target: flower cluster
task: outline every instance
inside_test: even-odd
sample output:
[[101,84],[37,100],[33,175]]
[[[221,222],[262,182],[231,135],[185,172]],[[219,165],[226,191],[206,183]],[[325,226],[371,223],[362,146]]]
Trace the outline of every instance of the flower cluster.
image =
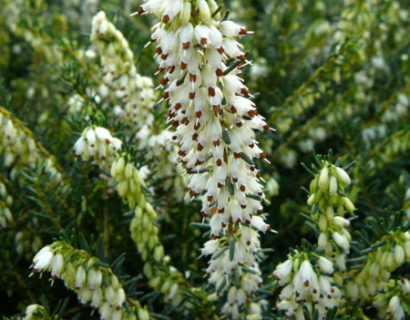
[[159,239],[159,229],[155,222],[158,220],[158,214],[146,199],[144,193],[145,183],[139,171],[130,160],[130,157],[124,153],[117,158],[113,163],[111,167],[111,176],[117,184],[116,188],[119,195],[123,200],[134,212],[134,216],[131,222],[130,227],[131,236],[135,243],[141,256],[144,261],[144,273],[147,277],[151,286],[164,293],[167,301],[170,301],[177,306],[182,300],[182,291],[179,283],[184,282],[182,275],[174,268],[170,264],[170,258],[164,255],[164,249]]
[[85,161],[92,160],[92,164],[98,165],[102,169],[108,171],[122,145],[121,140],[112,136],[110,132],[106,128],[93,126],[90,126],[83,130],[81,137],[76,142],[74,146],[75,151],[75,155]]
[[[154,93],[152,80],[137,73],[134,61],[134,56],[125,37],[107,18],[105,13],[101,11],[94,17],[91,38],[93,44],[97,49],[101,58],[102,82],[97,90],[101,99],[111,99],[115,106],[113,110],[115,115],[131,125],[132,130],[136,132],[135,138],[138,150],[145,150],[145,159],[150,160],[156,159],[156,176],[163,178],[175,175],[176,159],[176,151],[174,146],[168,143],[171,137],[172,133],[161,126],[154,124]],[[174,179],[169,186],[170,181],[165,181],[165,188],[175,188],[181,199],[185,185],[180,179]],[[78,98],[70,104],[73,110],[78,109]]]
[[310,185],[310,195],[307,202],[312,208],[311,218],[316,221],[320,232],[318,243],[318,248],[324,251],[324,256],[334,261],[340,272],[346,270],[346,256],[349,251],[351,237],[347,228],[350,223],[344,216],[346,211],[353,212],[355,208],[350,199],[345,195],[346,187],[350,184],[351,180],[345,170],[332,164],[327,161],[322,161],[322,168],[315,176]]
[[[110,320],[121,320],[131,319],[148,320],[149,316],[148,312],[145,308],[141,307],[138,301],[127,299],[126,295],[119,280],[113,273],[110,268],[102,267],[97,264],[98,260],[94,257],[89,256],[87,252],[75,249],[65,242],[57,241],[50,245],[43,247],[36,255],[33,259],[33,267],[32,274],[46,272],[51,272],[51,278],[53,281],[59,278],[63,280],[66,287],[76,292],[81,303],[88,304],[100,313],[101,319]],[[128,304],[128,308],[124,308],[124,304]]]
[[405,319],[406,315],[410,315],[410,310],[407,308],[410,304],[410,281],[403,278],[399,280],[390,280],[384,292],[378,294],[374,297],[373,304],[379,311],[379,315],[380,319],[384,319],[401,320]]
[[11,212],[10,209],[9,209],[13,202],[13,198],[8,194],[5,182],[1,180],[0,181],[0,228],[3,227],[7,226],[9,224],[13,221],[13,217]]
[[11,168],[11,176],[13,179],[20,169],[29,167],[30,168],[36,168],[36,166],[40,165],[51,181],[62,185],[63,180],[63,175],[62,171],[58,166],[54,157],[49,154],[33,137],[33,134],[18,120],[11,115],[9,111],[1,107],[0,108],[0,152],[4,161],[4,166],[7,168]]
[[279,300],[277,304],[277,309],[285,311],[286,317],[294,317],[299,320],[304,320],[305,316],[303,310],[303,305],[308,308],[309,313],[313,314],[313,307],[317,310],[319,315],[319,319],[326,319],[327,310],[336,306],[339,304],[339,300],[342,296],[340,291],[334,283],[332,276],[334,270],[332,262],[322,256],[306,252],[298,252],[292,256],[289,256],[287,260],[277,266],[273,274],[278,281],[279,285],[284,286],[279,296]]
[[127,160],[127,155],[123,154],[113,161],[111,168],[111,176],[117,182],[116,188],[119,195],[130,208],[135,208],[137,204],[140,204],[140,200],[142,196],[141,186],[145,186],[145,184],[139,170],[135,167],[131,161]]
[[134,56],[127,41],[122,34],[107,18],[104,12],[101,11],[93,17],[92,26],[91,40],[98,50],[101,57],[102,75],[102,83],[99,88],[98,91],[102,99],[112,96],[116,98],[119,105],[115,107],[116,113],[123,116],[125,120],[136,125],[139,131],[145,125],[152,125],[154,118],[151,110],[153,106],[154,96],[153,84],[151,79],[138,74],[134,62]]
[[[261,201],[264,197],[258,171],[252,159],[266,158],[255,139],[254,130],[268,130],[269,126],[259,114],[250,98],[250,93],[239,75],[247,60],[242,46],[235,38],[249,34],[246,28],[228,20],[221,21],[221,16],[214,1],[164,1],[148,0],[138,10],[139,14],[152,13],[162,20],[155,27],[150,41],[156,44],[156,57],[158,64],[158,71],[163,74],[160,86],[165,88],[163,99],[169,103],[169,123],[177,129],[171,138],[179,144],[179,159],[185,166],[190,176],[188,187],[190,196],[202,198],[201,214],[209,220],[213,241],[221,237],[221,241],[212,242],[215,249],[208,252],[213,256],[208,269],[210,282],[221,285],[220,293],[228,293],[227,301],[222,310],[236,318],[247,307],[260,281],[257,263],[255,255],[260,246],[258,236],[249,230],[267,231],[271,228],[263,221]],[[230,298],[229,293],[233,290],[240,292],[244,291],[247,297],[244,301]],[[227,250],[228,242],[235,242],[230,254],[219,252]],[[251,276],[243,269],[250,268],[256,272],[256,276]],[[234,60],[231,65],[227,65],[230,59]]]
[[386,286],[390,278],[392,272],[404,263],[410,261],[410,232],[405,232],[397,231],[387,235],[378,243],[373,246],[376,250],[369,253],[365,265],[355,274],[353,274],[353,279],[346,284],[346,294],[354,301],[359,299],[363,301],[367,301],[370,299]]

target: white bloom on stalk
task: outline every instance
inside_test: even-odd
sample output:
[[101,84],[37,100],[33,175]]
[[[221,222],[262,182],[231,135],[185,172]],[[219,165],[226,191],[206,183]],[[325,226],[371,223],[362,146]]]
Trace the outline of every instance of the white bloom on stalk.
[[99,167],[108,171],[117,153],[121,148],[122,144],[121,140],[112,136],[110,132],[105,128],[92,126],[85,129],[84,130],[81,136],[76,142],[74,146],[75,155],[85,161],[91,160],[95,164],[99,166]]
[[[319,312],[319,319],[324,319],[328,309],[338,305],[341,294],[338,288],[334,285],[333,274],[333,265],[329,260],[321,256],[316,256],[312,262],[309,258],[311,254],[302,252],[288,258],[285,262],[278,265],[273,274],[279,281],[279,285],[283,287],[279,295],[279,300],[276,305],[277,309],[285,311],[286,318],[294,316],[298,319],[305,319],[303,310],[303,306],[307,306],[309,311],[312,312],[313,305]],[[323,272],[329,275],[322,275]]]
[[[261,201],[264,197],[258,172],[253,162],[253,158],[265,158],[265,154],[258,146],[255,136],[254,130],[268,130],[269,126],[257,111],[253,102],[249,99],[250,95],[240,76],[242,66],[247,63],[243,47],[235,38],[248,34],[245,28],[231,21],[220,21],[220,13],[213,15],[218,6],[214,1],[201,0],[195,3],[187,1],[149,0],[143,3],[138,11],[139,14],[153,13],[162,21],[153,27],[151,42],[156,44],[156,57],[159,73],[164,74],[159,85],[164,88],[163,99],[167,101],[169,106],[169,123],[176,128],[171,139],[179,144],[179,159],[185,166],[189,175],[189,194],[193,197],[200,197],[202,201],[201,215],[209,219],[212,239],[224,237],[237,239],[229,245],[231,249],[227,250],[225,242],[219,242],[215,255],[221,250],[226,250],[216,258],[212,259],[208,267],[209,281],[223,292],[229,292],[234,287],[238,290],[244,289],[246,296],[254,291],[260,281],[259,271],[255,255],[260,246],[256,230],[250,237],[247,229],[254,228],[263,232],[271,229],[259,215],[264,212]],[[227,302],[222,310],[235,319],[241,314],[239,302]],[[256,274],[251,276],[242,270],[242,266],[253,269]],[[212,251],[209,242],[201,253],[207,254]],[[227,65],[229,58],[237,62],[231,67]],[[241,283],[243,287],[237,287],[233,283]],[[250,305],[249,299],[245,305]]]

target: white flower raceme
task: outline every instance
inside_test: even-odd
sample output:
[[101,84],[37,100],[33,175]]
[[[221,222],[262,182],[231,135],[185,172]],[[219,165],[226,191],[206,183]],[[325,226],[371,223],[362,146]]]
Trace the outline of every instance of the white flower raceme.
[[[93,45],[97,48],[101,61],[102,81],[97,91],[105,100],[115,104],[113,111],[114,116],[118,117],[130,126],[132,130],[136,132],[135,139],[137,148],[144,151],[146,160],[156,160],[155,175],[159,178],[167,178],[175,175],[177,161],[176,156],[176,149],[174,145],[168,143],[172,135],[171,131],[165,129],[154,122],[154,90],[151,78],[141,76],[135,67],[134,56],[125,37],[107,18],[105,13],[101,11],[94,18],[91,38]],[[180,199],[183,198],[185,184],[180,177],[176,179],[164,179],[164,187],[174,189]],[[74,99],[71,104],[72,109],[76,108],[78,103]]]
[[102,76],[102,82],[98,91],[102,98],[115,98],[119,105],[117,108],[122,108],[122,112],[116,112],[120,115],[128,122],[133,123],[138,131],[145,125],[151,126],[154,120],[152,110],[154,103],[154,93],[152,80],[137,73],[134,61],[134,56],[127,41],[122,34],[107,18],[104,12],[101,11],[93,17],[92,26],[91,41],[96,47],[101,58]]
[[304,320],[305,316],[303,310],[303,305],[308,308],[309,313],[312,313],[314,307],[319,313],[319,319],[326,319],[327,310],[339,305],[341,296],[339,289],[334,285],[333,272],[333,264],[323,256],[319,256],[305,252],[301,252],[289,257],[286,261],[278,265],[273,273],[279,283],[283,288],[279,296],[279,300],[277,303],[277,309],[285,311],[286,318],[294,316],[299,320]]
[[59,278],[63,280],[67,288],[73,290],[77,293],[79,301],[84,304],[89,304],[93,309],[97,309],[100,314],[100,318],[104,320],[149,320],[149,315],[147,309],[142,307],[137,300],[133,300],[132,306],[124,307],[127,298],[119,280],[112,272],[109,268],[96,265],[97,259],[88,255],[85,251],[78,250],[63,242],[57,241],[50,245],[42,248],[36,255],[33,260],[33,273],[51,272],[51,277],[53,281]]
[[[185,166],[190,176],[188,187],[191,196],[201,197],[202,203],[201,215],[209,219],[213,241],[221,237],[208,268],[210,282],[216,284],[219,293],[227,293],[227,301],[223,308],[224,312],[237,319],[244,305],[249,307],[252,296],[261,280],[255,255],[260,246],[256,230],[264,232],[271,229],[258,214],[264,213],[261,201],[264,197],[258,171],[252,159],[265,157],[256,140],[254,130],[268,130],[269,126],[258,113],[247,88],[239,76],[242,68],[247,62],[243,46],[235,39],[249,33],[245,28],[231,21],[222,21],[215,2],[202,0],[196,2],[181,0],[148,0],[143,3],[137,13],[152,13],[162,20],[152,30],[151,42],[156,43],[156,57],[159,71],[163,76],[160,82],[165,91],[163,97],[169,104],[169,123],[177,129],[171,138],[179,144],[179,159]],[[247,296],[246,301],[230,298],[229,292],[245,290]],[[236,62],[228,65],[229,58]],[[251,269],[253,273],[245,272],[246,268]]]
[[47,153],[47,152],[34,138],[32,133],[17,119],[12,116],[9,111],[1,107],[0,108],[0,151],[4,162],[4,166],[11,169],[11,178],[14,178],[18,171],[24,168],[35,168],[40,165],[51,181],[62,187],[66,187],[62,172],[62,171],[58,166],[54,157]]
[[84,130],[80,138],[76,142],[74,146],[75,155],[85,161],[91,161],[102,169],[109,171],[112,163],[119,150],[121,149],[122,144],[121,140],[112,136],[109,130],[102,127],[90,126]]

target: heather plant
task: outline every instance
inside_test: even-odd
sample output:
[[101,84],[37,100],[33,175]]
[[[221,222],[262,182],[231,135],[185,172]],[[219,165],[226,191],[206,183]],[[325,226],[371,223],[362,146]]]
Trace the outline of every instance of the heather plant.
[[82,1],[4,0],[0,10],[0,242],[0,314],[5,319],[46,320],[75,319],[136,320],[199,319],[268,320],[273,319],[322,320],[384,319],[403,320],[410,318],[410,187],[409,160],[410,152],[409,3],[398,0],[288,0],[282,1],[250,0],[86,0]]

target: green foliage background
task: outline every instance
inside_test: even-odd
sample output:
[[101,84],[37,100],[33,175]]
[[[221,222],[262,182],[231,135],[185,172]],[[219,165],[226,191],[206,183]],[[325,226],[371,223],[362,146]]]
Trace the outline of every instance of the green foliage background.
[[[269,222],[278,233],[262,237],[263,247],[273,249],[261,266],[266,280],[264,293],[272,308],[279,292],[270,274],[279,261],[283,261],[290,249],[300,246],[303,238],[314,243],[315,236],[299,213],[308,211],[306,194],[301,187],[308,187],[311,176],[299,163],[313,163],[312,152],[325,153],[332,149],[334,159],[339,158],[342,164],[353,163],[348,170],[353,182],[350,196],[357,206],[357,217],[352,224],[353,257],[392,230],[409,223],[410,199],[405,199],[406,190],[410,188],[409,162],[410,148],[410,60],[409,56],[410,6],[409,1],[365,0],[344,1],[322,0],[236,0],[223,3],[223,10],[231,10],[231,17],[254,31],[255,35],[243,38],[245,47],[254,64],[245,70],[245,81],[253,93],[259,110],[277,131],[258,137],[272,164],[258,164],[269,186],[280,186],[267,190]],[[0,314],[10,316],[21,311],[30,303],[43,303],[53,310],[62,299],[69,298],[61,316],[68,319],[75,316],[88,317],[89,309],[78,305],[76,297],[57,280],[51,289],[46,279],[28,278],[31,259],[41,246],[63,237],[77,247],[86,249],[85,239],[91,253],[110,265],[122,253],[126,254],[124,262],[116,271],[124,280],[142,274],[142,262],[129,235],[130,216],[116,193],[108,192],[106,181],[99,179],[99,169],[76,160],[71,148],[88,121],[83,118],[71,119],[68,115],[67,101],[74,92],[87,96],[86,88],[95,82],[92,75],[99,65],[83,65],[78,55],[90,47],[90,16],[84,15],[76,1],[2,0],[0,8],[0,104],[27,127],[48,156],[55,157],[70,188],[62,191],[45,175],[41,166],[16,165],[18,178],[12,178],[10,168],[0,164],[0,175],[14,201],[10,208],[15,221],[0,230]],[[199,249],[205,239],[200,236],[202,232],[189,224],[200,221],[199,204],[182,202],[162,187],[163,181],[149,181],[157,192],[149,199],[160,214],[159,224],[161,241],[177,269],[190,274],[190,280],[195,286],[207,288],[202,275],[207,259],[198,259]],[[139,74],[154,77],[153,47],[143,48],[150,36],[151,17],[130,17],[129,13],[138,9],[138,1],[105,0],[98,5],[129,41]],[[166,307],[159,294],[154,294],[142,275],[134,285],[127,288],[127,294],[137,297],[149,306],[151,311],[173,319],[204,318],[203,314],[178,313]],[[99,110],[97,121],[125,138],[127,131]],[[158,128],[165,128],[165,105],[156,107]],[[409,277],[406,264],[396,271],[396,276]],[[143,151],[135,151],[135,161],[142,166]],[[265,318],[273,320],[278,314],[271,309]]]

